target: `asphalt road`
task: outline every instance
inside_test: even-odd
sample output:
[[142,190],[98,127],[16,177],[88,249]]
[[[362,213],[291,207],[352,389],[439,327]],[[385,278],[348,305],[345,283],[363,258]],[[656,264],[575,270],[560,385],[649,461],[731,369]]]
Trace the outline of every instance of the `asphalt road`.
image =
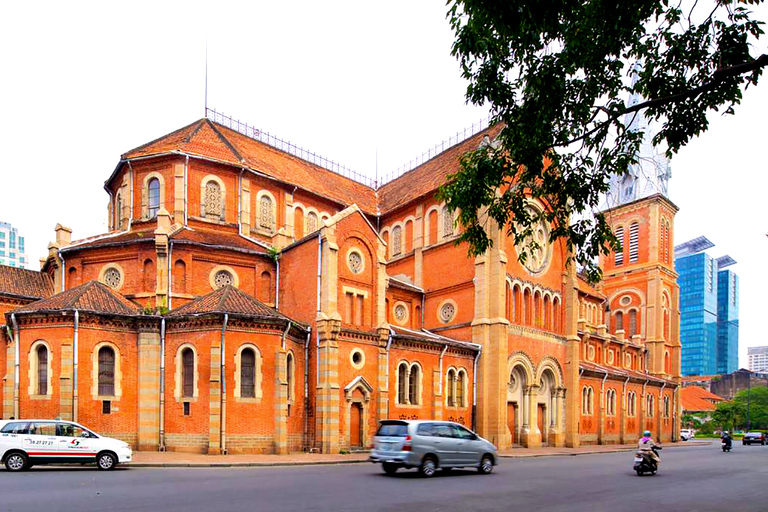
[[511,459],[503,459],[492,475],[481,475],[474,471],[457,471],[427,479],[420,478],[414,471],[400,471],[393,477],[384,476],[377,464],[258,468],[125,468],[107,472],[78,467],[36,467],[25,473],[13,474],[0,469],[0,512],[28,512],[153,511],[170,512],[211,511],[372,511],[376,510],[439,511],[543,510],[550,511],[768,511],[768,447],[735,445],[734,451],[725,455],[714,445],[684,448],[669,447],[662,452],[662,465],[656,476],[637,477],[632,470],[632,453]]

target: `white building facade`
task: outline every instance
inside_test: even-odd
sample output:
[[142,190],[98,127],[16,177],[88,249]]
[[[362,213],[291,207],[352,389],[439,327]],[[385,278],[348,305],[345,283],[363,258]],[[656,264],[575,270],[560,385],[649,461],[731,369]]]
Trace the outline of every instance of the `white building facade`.
[[764,373],[768,373],[768,346],[759,346],[757,347],[748,347],[748,369],[753,372]]
[[9,223],[0,221],[0,265],[4,265],[23,268],[27,268],[28,260],[25,250],[25,241],[24,237],[18,234],[18,230]]

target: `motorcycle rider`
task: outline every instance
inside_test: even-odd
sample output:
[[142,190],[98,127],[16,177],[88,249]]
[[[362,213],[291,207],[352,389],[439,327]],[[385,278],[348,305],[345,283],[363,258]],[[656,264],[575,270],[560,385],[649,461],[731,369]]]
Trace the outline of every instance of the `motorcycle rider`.
[[724,431],[721,435],[721,439],[723,443],[725,443],[726,448],[731,449],[732,447],[732,438],[729,432],[730,431]]
[[660,447],[660,445],[656,444],[651,436],[651,432],[647,430],[643,432],[643,437],[639,440],[638,445],[638,450],[642,452],[646,455],[653,459],[657,465],[660,464],[660,459],[657,453],[652,449],[655,447]]

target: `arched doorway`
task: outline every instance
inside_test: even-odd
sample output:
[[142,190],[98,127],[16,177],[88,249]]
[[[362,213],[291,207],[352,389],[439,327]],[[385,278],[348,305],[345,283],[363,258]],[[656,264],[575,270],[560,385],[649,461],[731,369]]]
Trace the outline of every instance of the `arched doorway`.
[[547,445],[554,443],[554,439],[550,438],[556,428],[556,419],[558,410],[557,395],[557,381],[554,375],[550,369],[545,369],[541,375],[537,399],[537,418],[539,431],[541,432],[542,444]]
[[353,448],[362,448],[363,445],[362,440],[362,428],[363,422],[362,403],[355,402],[351,404],[350,411],[350,446]]
[[513,445],[522,443],[521,435],[524,429],[527,429],[528,424],[525,389],[529,385],[525,369],[520,365],[515,365],[510,373],[508,385],[507,398],[507,424],[511,437],[511,442]]

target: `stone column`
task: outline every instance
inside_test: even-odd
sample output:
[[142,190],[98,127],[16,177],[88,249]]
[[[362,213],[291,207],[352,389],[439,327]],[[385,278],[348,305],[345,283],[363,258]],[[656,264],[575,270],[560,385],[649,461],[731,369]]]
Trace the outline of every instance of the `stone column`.
[[338,378],[338,334],[341,322],[335,319],[322,319],[317,321],[317,327],[320,338],[318,353],[319,365],[319,378],[316,395],[316,441],[321,453],[339,453],[339,423],[340,389]]
[[549,445],[559,447],[565,446],[565,425],[564,416],[566,404],[566,389],[561,387],[555,390],[552,400],[551,422],[549,436]]
[[222,403],[221,372],[221,345],[220,336],[215,336],[211,345],[210,354],[209,404],[209,433],[208,454],[221,454],[221,407]]
[[389,334],[389,329],[383,326],[378,329],[379,338],[378,343],[378,356],[377,375],[378,379],[377,390],[377,404],[376,412],[378,421],[389,418],[389,385],[387,377],[387,359],[386,350]]
[[155,236],[156,264],[156,298],[155,303],[156,307],[168,307],[168,302],[169,279],[168,270],[168,256],[169,238],[171,231],[171,219],[170,215],[164,207],[161,207],[157,214],[157,227],[154,232]]
[[251,198],[250,179],[243,177],[241,181],[240,213],[239,211],[241,227],[241,232],[247,236],[250,236],[251,232]]
[[61,340],[60,359],[61,370],[59,377],[59,416],[63,420],[73,421],[73,415],[73,349],[72,338],[65,340]]
[[415,220],[413,225],[414,233],[413,245],[414,253],[414,282],[418,287],[423,287],[423,255],[424,237],[423,233],[424,229],[423,214],[423,205],[419,204],[416,208]]
[[288,401],[287,358],[287,352],[281,348],[277,348],[275,356],[275,421],[274,444],[274,452],[277,454],[288,454],[288,427],[287,423]]
[[159,435],[160,425],[160,410],[159,406],[160,398],[160,334],[156,325],[152,326],[141,326],[138,336],[138,450],[157,450],[160,443]]
[[537,399],[539,387],[535,385],[525,386],[524,391],[525,407],[527,411],[528,421],[528,426],[527,431],[524,430],[521,436],[522,444],[528,448],[534,448],[541,447],[542,443],[542,437],[541,432],[538,427],[538,403]]
[[15,348],[15,341],[11,338],[5,347],[6,353],[6,368],[4,369],[3,388],[3,418],[9,418],[14,416],[14,394]]
[[434,369],[432,379],[433,383],[431,396],[432,414],[432,418],[439,420],[443,420],[442,414],[443,410],[442,403],[443,398],[441,390],[441,375],[439,369]]
[[185,163],[175,163],[173,167],[174,172],[173,187],[174,196],[173,197],[173,222],[184,225],[184,204],[186,195],[185,192]]
[[580,447],[580,437],[579,428],[581,415],[579,366],[580,362],[581,340],[578,335],[579,304],[578,299],[578,286],[575,265],[572,264],[563,276],[564,301],[565,313],[564,333],[566,337],[566,362],[564,370],[564,384],[569,393],[566,394],[565,415],[565,445],[569,447]]

